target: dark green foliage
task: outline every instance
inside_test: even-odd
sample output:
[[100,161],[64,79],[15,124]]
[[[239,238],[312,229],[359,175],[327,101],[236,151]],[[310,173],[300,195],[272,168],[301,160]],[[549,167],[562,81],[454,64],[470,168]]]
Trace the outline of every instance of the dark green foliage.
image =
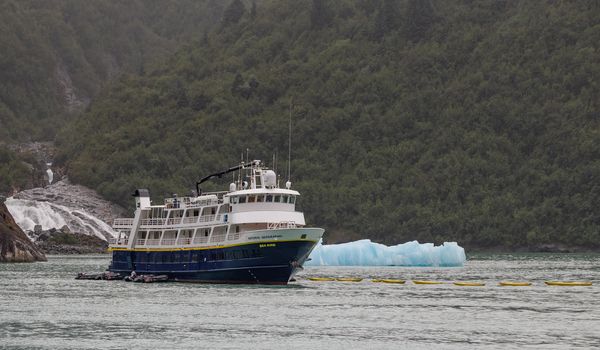
[[318,29],[326,27],[331,25],[334,15],[334,13],[329,4],[327,0],[312,0],[312,6],[310,14],[311,21],[311,25],[313,29]]
[[229,25],[238,23],[244,14],[246,10],[244,5],[241,0],[232,0],[228,7],[225,10],[223,14],[222,23],[225,25]]
[[144,73],[152,61],[165,56],[176,49],[180,43],[198,37],[202,30],[212,28],[223,10],[219,1],[174,0],[156,1],[131,0],[126,1],[97,0],[93,1],[51,0],[46,1],[14,0],[0,1],[0,141],[7,142],[53,140],[57,131],[67,121],[76,117],[105,82],[124,72]]
[[[269,160],[278,153],[278,172],[284,174],[288,108],[292,97],[294,120],[292,174],[293,185],[303,194],[301,204],[310,223],[328,229],[328,239],[337,241],[366,237],[386,243],[455,240],[467,247],[530,247],[550,243],[596,247],[600,246],[600,100],[598,51],[600,43],[600,9],[593,2],[459,1],[357,1],[336,1],[328,20],[317,19],[324,1],[272,1],[259,2],[255,20],[243,18],[209,37],[210,45],[198,43],[177,52],[165,63],[141,76],[126,76],[107,88],[81,119],[71,124],[59,137],[60,161],[67,162],[71,179],[96,188],[108,198],[128,206],[133,188],[149,187],[157,197],[170,192],[187,193],[201,176],[236,164],[248,148],[251,157]],[[392,21],[381,16],[393,4],[399,21]],[[203,190],[226,189],[228,178],[208,186]],[[380,35],[373,35],[378,20],[386,26]],[[180,103],[183,91],[188,103]]]
[[[426,37],[427,33],[434,23],[435,19],[434,9],[430,0],[407,0],[406,29],[406,33],[410,41],[416,42],[421,40]],[[386,0],[386,2],[392,2],[392,0]]]
[[12,151],[0,145],[0,194],[4,195],[9,194],[9,195],[21,189],[28,188],[31,183],[36,183],[39,179],[35,178],[36,171],[35,167],[36,161],[27,155],[25,154],[19,156]]

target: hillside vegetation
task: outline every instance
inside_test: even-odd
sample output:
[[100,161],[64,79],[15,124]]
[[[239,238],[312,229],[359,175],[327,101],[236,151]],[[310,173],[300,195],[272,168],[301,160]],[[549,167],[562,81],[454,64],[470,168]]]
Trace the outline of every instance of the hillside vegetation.
[[[249,148],[250,157],[270,161],[276,152],[281,174],[285,166],[289,106],[292,99],[293,123],[292,182],[302,194],[301,204],[311,225],[326,227],[329,242],[367,237],[387,244],[416,239],[424,242],[454,240],[467,247],[492,248],[538,247],[545,244],[565,244],[592,248],[600,246],[600,89],[600,5],[595,1],[325,1],[258,1],[255,6],[235,0],[228,5],[218,28],[184,47],[154,69],[125,76],[104,90],[83,117],[70,124],[59,137],[60,161],[68,164],[71,179],[99,190],[107,198],[128,206],[133,188],[149,187],[156,197],[172,192],[187,193],[200,176],[234,165]],[[226,178],[214,189],[226,187]]]
[[0,4],[0,103],[0,138],[2,142],[53,140],[56,132],[70,116],[83,109],[106,81],[122,72],[141,72],[151,62],[172,52],[179,42],[200,36],[217,21],[222,10],[217,1],[168,0],[164,1],[144,1],[140,0],[122,1],[99,0],[95,1],[59,0],[40,1],[32,0],[4,0]]
[[116,1],[104,0],[87,1],[71,0],[4,0],[0,4],[0,194],[10,194],[17,190],[27,188],[33,178],[40,177],[39,173],[15,158],[30,164],[27,159],[30,155],[19,155],[9,150],[6,144],[54,140],[57,131],[68,121],[77,118],[104,85],[124,72],[142,72],[156,61],[174,52],[177,47],[195,37],[201,38],[206,31],[218,24],[223,7],[222,2],[215,0]]

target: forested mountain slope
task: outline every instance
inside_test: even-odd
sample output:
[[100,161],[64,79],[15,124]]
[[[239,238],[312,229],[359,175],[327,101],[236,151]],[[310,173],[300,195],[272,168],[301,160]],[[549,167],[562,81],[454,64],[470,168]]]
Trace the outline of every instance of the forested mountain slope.
[[99,0],[95,1],[61,0],[38,1],[34,0],[3,0],[0,4],[0,143],[34,140],[53,140],[56,132],[70,116],[84,108],[107,80],[117,76],[122,72],[141,72],[154,60],[173,52],[180,42],[196,37],[202,37],[203,33],[219,21],[223,5],[218,1],[198,1],[186,0],[144,1],[140,0],[122,1]]
[[324,1],[259,1],[254,8],[235,0],[229,5],[220,28],[184,47],[157,68],[125,77],[103,91],[84,116],[70,125],[60,136],[60,160],[68,164],[71,179],[99,190],[106,197],[128,206],[132,188],[149,187],[157,197],[169,192],[187,193],[200,176],[236,164],[248,148],[251,158],[270,160],[277,151],[280,172],[285,168],[288,110],[293,99],[293,141],[292,180],[303,195],[302,205],[311,224],[326,227],[330,242],[366,237],[385,243],[455,240],[467,247],[538,247],[544,243],[598,247],[600,243],[600,137],[599,81],[600,7],[596,1]]

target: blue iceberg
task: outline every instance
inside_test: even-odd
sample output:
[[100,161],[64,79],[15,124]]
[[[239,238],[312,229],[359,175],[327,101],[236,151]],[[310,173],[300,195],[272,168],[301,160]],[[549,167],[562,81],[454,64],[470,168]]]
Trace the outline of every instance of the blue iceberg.
[[465,251],[455,242],[446,242],[439,246],[429,243],[420,244],[417,240],[393,246],[389,246],[372,242],[368,239],[339,244],[323,245],[319,242],[310,255],[311,260],[306,262],[304,266],[410,266],[433,267],[461,267],[466,260]]

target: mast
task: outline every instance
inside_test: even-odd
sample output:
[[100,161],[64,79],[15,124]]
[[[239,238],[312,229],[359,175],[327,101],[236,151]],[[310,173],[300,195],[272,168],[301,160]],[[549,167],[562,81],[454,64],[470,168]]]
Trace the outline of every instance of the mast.
[[291,181],[291,147],[292,119],[292,114],[293,100],[293,96],[290,101],[289,112],[289,124],[288,151],[288,182]]

